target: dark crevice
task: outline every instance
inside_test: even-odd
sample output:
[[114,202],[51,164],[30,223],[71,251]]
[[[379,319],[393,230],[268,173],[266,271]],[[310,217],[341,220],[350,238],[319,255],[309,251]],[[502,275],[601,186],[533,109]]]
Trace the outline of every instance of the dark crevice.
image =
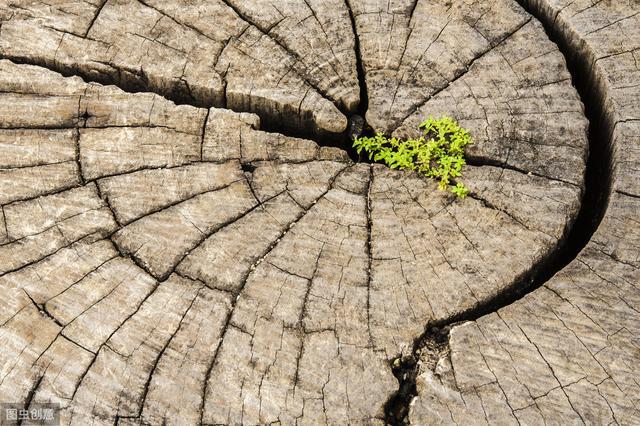
[[[221,103],[211,99],[194,98],[188,91],[182,90],[183,85],[179,84],[160,90],[153,87],[143,70],[132,71],[123,69],[115,69],[115,75],[98,73],[93,70],[85,70],[73,67],[66,67],[60,64],[52,66],[42,61],[27,58],[11,57],[0,55],[0,59],[7,60],[14,63],[41,67],[66,77],[78,77],[86,83],[96,83],[106,86],[115,86],[127,93],[150,93],[161,97],[172,102],[177,105],[187,105],[199,108],[225,108],[238,113],[249,112],[259,116],[261,125],[259,130],[270,133],[277,133],[289,137],[306,139],[316,142],[319,146],[339,148],[345,150],[354,162],[370,162],[363,156],[359,156],[352,147],[353,138],[363,135],[371,135],[372,131],[363,118],[366,111],[366,87],[364,87],[364,76],[360,82],[361,91],[365,94],[356,114],[352,115],[349,120],[349,125],[343,133],[332,133],[316,129],[298,127],[280,120],[275,120],[258,111],[247,111],[230,108],[226,105],[226,93]],[[88,119],[88,114],[77,117],[80,121]],[[60,129],[56,127],[51,129]]]
[[[44,373],[43,373],[38,376],[38,377],[36,381],[35,381],[26,398],[23,409],[26,410],[30,407],[32,401],[40,385],[44,378]],[[16,424],[20,426],[21,425],[25,424],[23,419],[19,419],[17,423]]]
[[[360,44],[355,17],[348,1],[349,0],[345,0],[345,5],[349,15],[355,46],[356,67],[360,92],[360,101],[354,114],[349,115],[346,111],[341,111],[349,117],[349,123],[345,132],[339,134],[335,134],[323,132],[311,132],[308,130],[288,127],[284,128],[281,124],[272,120],[261,120],[261,130],[273,133],[279,133],[288,136],[312,140],[321,146],[339,148],[347,152],[352,161],[357,162],[372,163],[364,153],[358,154],[353,147],[353,141],[357,138],[363,136],[372,136],[374,133],[373,129],[366,123],[365,117],[368,107],[368,93],[363,62],[361,53]],[[234,11],[246,21],[250,23],[247,17],[242,16],[234,7]]]
[[387,424],[405,424],[409,411],[411,401],[417,394],[416,380],[419,373],[418,360],[425,367],[433,371],[439,360],[449,352],[449,332],[452,326],[448,325],[439,327],[435,326],[429,328],[420,338],[415,341],[411,355],[394,359],[390,363],[392,371],[400,384],[398,392],[385,404],[385,420]]
[[100,63],[112,69],[108,74],[95,69],[89,69],[85,70],[80,67],[58,63],[51,64],[43,59],[15,56],[0,55],[0,59],[11,61],[15,64],[38,66],[66,77],[76,77],[87,83],[96,83],[106,86],[115,86],[130,94],[137,93],[152,93],[171,101],[177,105],[189,105],[200,108],[223,107],[220,103],[210,99],[193,99],[181,84],[172,84],[162,89],[154,90],[144,70],[140,69],[135,70],[116,67],[107,63]]
[[148,267],[141,262],[138,258],[133,255],[131,255],[126,252],[119,246],[115,240],[114,236],[116,232],[123,228],[119,228],[106,238],[110,241],[114,248],[118,253],[119,257],[130,261],[142,271],[146,273],[156,281],[158,282],[158,279],[154,275],[149,272]]
[[[411,355],[392,360],[392,370],[399,382],[399,389],[389,400],[385,406],[386,422],[392,425],[409,424],[408,414],[412,400],[417,395],[416,378],[419,373],[418,361],[424,362],[424,351],[432,353],[434,347],[444,350],[442,345],[448,345],[449,330],[457,323],[476,320],[512,304],[543,285],[575,259],[591,239],[601,222],[607,209],[612,189],[613,169],[612,137],[614,125],[611,115],[605,112],[605,95],[591,60],[569,35],[563,34],[560,26],[556,27],[555,15],[534,8],[535,0],[517,0],[522,7],[542,22],[549,39],[557,45],[564,56],[574,85],[585,107],[585,114],[589,122],[589,154],[586,166],[583,197],[580,209],[574,222],[554,248],[529,270],[518,277],[498,295],[467,310],[438,321],[433,321],[426,325],[425,332],[415,340]],[[441,356],[442,352],[434,351]]]
[[[42,257],[38,257],[37,256],[35,260],[31,260],[19,266],[0,272],[0,278],[6,275],[12,274],[12,273],[23,270],[33,265],[46,259],[50,259],[61,251],[84,241],[88,241],[94,238],[102,239],[103,238],[107,238],[109,234],[103,235],[103,231],[98,231],[91,234],[84,236],[77,240],[71,242],[67,245],[64,245],[58,248],[47,254],[41,254]],[[0,324],[0,327],[6,324]]]
[[242,165],[241,163],[241,168],[244,172],[248,173],[252,173],[256,170],[257,166],[253,165],[255,164],[247,163],[243,163]]
[[345,145],[351,159],[357,162],[362,162],[371,163],[364,153],[358,154],[353,147],[353,141],[357,138],[363,136],[372,136],[374,132],[365,119],[369,104],[367,84],[365,71],[360,44],[360,38],[357,29],[356,19],[353,10],[349,4],[349,0],[345,0],[345,5],[349,14],[354,40],[356,67],[360,92],[360,101],[356,113],[350,117],[346,135]]
[[[321,146],[335,147],[345,150],[354,162],[370,162],[366,156],[357,154],[352,147],[353,139],[360,136],[370,136],[374,132],[364,119],[368,106],[368,94],[356,22],[348,0],[344,0],[349,16],[355,44],[356,69],[358,78],[360,101],[355,113],[351,114],[339,105],[335,105],[349,118],[349,125],[343,133],[330,133],[317,128],[302,128],[286,122],[291,120],[275,120],[259,111],[247,111],[228,108],[225,92],[220,100],[216,94],[209,97],[195,96],[184,79],[168,82],[161,87],[151,83],[149,77],[143,69],[128,69],[117,67],[108,63],[102,63],[110,69],[107,73],[96,69],[84,69],[79,66],[51,63],[37,58],[0,55],[0,59],[6,59],[18,64],[39,66],[67,77],[79,77],[86,83],[94,82],[104,85],[113,85],[128,93],[153,93],[173,102],[177,105],[188,105],[200,108],[225,108],[238,112],[251,112],[261,117],[261,130],[272,133],[278,133],[287,136],[312,140]],[[225,2],[242,20],[264,32],[227,0]],[[177,23],[195,31],[196,29],[179,21],[142,1],[144,5],[153,9]],[[273,37],[268,36],[292,56],[294,54]],[[306,79],[304,80],[319,93],[321,92]],[[226,77],[223,88],[226,92]],[[100,14],[98,10],[93,20]],[[104,6],[105,1],[99,10]]]
[[417,8],[417,7],[419,0],[414,0],[409,11],[409,15],[408,13],[410,23],[413,21],[413,17]]
[[369,178],[365,193],[366,201],[365,210],[366,208],[367,234],[367,254],[368,258],[366,276],[367,274],[367,300],[366,305],[367,325],[369,336],[369,344],[373,347],[373,336],[371,330],[371,297],[372,275],[373,256],[372,237],[372,229],[373,229],[371,213],[372,209],[371,195],[373,184],[374,174],[373,167],[369,165]]
[[265,120],[261,117],[259,130],[264,132],[281,134],[287,137],[291,137],[310,140],[322,147],[332,147],[341,149],[345,151],[353,161],[358,161],[358,155],[351,152],[352,141],[349,137],[349,131],[353,118],[349,120],[349,124],[346,131],[342,133],[331,133],[318,130],[313,132],[307,129],[298,128],[283,124],[275,120]]
[[[0,60],[7,60],[16,64],[28,65],[41,67],[66,77],[76,77],[87,83],[96,83],[106,86],[115,86],[129,94],[142,93],[151,93],[170,101],[177,105],[187,105],[199,108],[225,108],[237,113],[249,112],[260,117],[262,131],[281,134],[285,136],[311,140],[322,146],[336,147],[347,150],[351,147],[351,142],[348,137],[348,131],[341,133],[333,133],[322,130],[315,126],[297,125],[296,120],[276,119],[265,111],[257,111],[231,107],[227,104],[226,85],[225,79],[221,100],[215,95],[205,97],[192,95],[191,91],[184,80],[166,82],[162,87],[151,83],[149,78],[143,69],[130,70],[116,67],[110,64],[102,64],[111,68],[112,72],[106,73],[93,69],[82,69],[81,67],[65,65],[60,63],[50,64],[42,59],[0,55]],[[79,120],[85,117],[79,116]]]
[[568,34],[562,32],[563,27],[555,21],[557,16],[543,13],[540,9],[535,7],[536,0],[518,0],[519,4],[528,12],[541,21],[550,40],[556,44],[566,59],[568,69],[572,77],[572,81],[585,107],[585,115],[589,122],[588,138],[589,142],[589,155],[587,160],[584,185],[585,189],[580,210],[574,223],[565,240],[559,243],[558,257],[551,270],[543,277],[545,282],[571,262],[587,244],[599,226],[607,210],[612,189],[613,177],[613,156],[612,141],[615,124],[610,114],[605,111],[606,96],[600,85],[599,77],[590,58],[585,54],[585,50],[577,48],[575,39],[572,40]]
[[345,4],[348,11],[353,33],[355,47],[356,67],[360,91],[360,102],[356,114],[364,118],[368,108],[368,93],[365,73],[361,50],[359,35],[357,31],[357,26],[355,17],[352,8],[350,7],[349,0],[345,0]]

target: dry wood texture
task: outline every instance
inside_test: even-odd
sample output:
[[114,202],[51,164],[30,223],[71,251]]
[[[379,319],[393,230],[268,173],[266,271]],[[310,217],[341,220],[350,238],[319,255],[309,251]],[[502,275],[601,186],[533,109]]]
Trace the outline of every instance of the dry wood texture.
[[[572,423],[639,423],[640,305],[640,129],[639,8],[638,2],[515,0],[275,0],[265,1],[225,0],[0,0],[0,403],[60,403],[62,424],[369,424]],[[350,160],[344,131],[354,113],[364,114],[372,130],[400,136],[414,135],[422,118],[447,114],[457,119],[474,137],[464,178],[471,196],[461,201],[418,175]],[[584,250],[559,267],[555,259],[580,250],[571,238],[592,208],[583,195],[598,192],[604,219]],[[599,176],[606,184],[591,183],[594,143],[614,153]],[[434,351],[423,334],[432,326],[446,326],[445,342]],[[412,373],[394,377],[396,359],[417,361]],[[571,79],[585,79],[582,100]],[[535,283],[541,271],[555,277]],[[407,393],[402,384],[418,385]],[[604,129],[596,139],[593,126]]]

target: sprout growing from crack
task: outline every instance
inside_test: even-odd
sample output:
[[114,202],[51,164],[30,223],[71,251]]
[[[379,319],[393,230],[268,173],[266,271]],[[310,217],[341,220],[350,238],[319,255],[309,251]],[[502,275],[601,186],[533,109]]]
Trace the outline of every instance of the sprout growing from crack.
[[456,180],[462,173],[462,169],[466,162],[464,156],[465,147],[473,142],[469,132],[450,117],[444,116],[437,119],[430,117],[418,126],[423,132],[421,137],[417,139],[400,140],[394,137],[389,139],[381,133],[371,137],[359,137],[354,140],[353,145],[359,155],[364,149],[368,154],[368,159],[376,161],[381,161],[393,169],[407,169],[414,170],[428,177],[439,181],[439,189],[444,190],[448,189],[454,194],[461,198],[467,197],[469,191],[464,184]]

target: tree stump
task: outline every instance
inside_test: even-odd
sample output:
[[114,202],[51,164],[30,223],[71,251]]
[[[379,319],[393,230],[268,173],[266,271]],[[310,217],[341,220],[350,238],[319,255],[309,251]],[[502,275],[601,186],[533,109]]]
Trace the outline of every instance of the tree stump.
[[[521,422],[632,422],[640,417],[637,407],[638,374],[629,368],[640,360],[637,331],[640,321],[638,228],[640,100],[628,92],[639,83],[637,5],[568,5],[560,14],[556,2],[500,0],[295,1],[195,0],[115,0],[67,1],[7,0],[0,9],[0,400],[29,408],[41,403],[59,403],[62,424],[337,424]],[[449,114],[472,133],[463,179],[471,194],[462,201],[415,172],[395,170],[350,158],[351,138],[365,129],[399,137],[416,136],[423,118]],[[606,39],[592,34],[624,28]],[[593,282],[610,290],[589,289]]]

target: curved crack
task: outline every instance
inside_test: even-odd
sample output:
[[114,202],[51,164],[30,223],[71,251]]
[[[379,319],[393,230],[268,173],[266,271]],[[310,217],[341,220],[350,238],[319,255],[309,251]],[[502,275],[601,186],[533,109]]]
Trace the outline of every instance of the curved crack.
[[390,364],[393,372],[399,381],[399,389],[388,401],[385,407],[386,422],[392,425],[408,424],[408,416],[411,402],[417,394],[416,381],[418,373],[418,360],[426,353],[429,368],[434,369],[437,361],[449,353],[448,342],[450,329],[457,323],[476,320],[512,304],[543,285],[575,259],[591,239],[604,217],[612,190],[612,177],[613,163],[612,150],[613,118],[605,110],[605,95],[597,85],[598,79],[597,72],[588,58],[579,55],[572,39],[562,32],[554,17],[546,16],[534,0],[516,0],[524,9],[543,24],[549,40],[556,44],[565,58],[574,85],[585,107],[585,114],[589,122],[589,153],[585,173],[585,190],[577,217],[553,250],[549,252],[530,270],[518,277],[498,295],[468,310],[445,319],[428,323],[423,333],[414,341],[411,356],[393,359]]
[[[519,0],[523,7],[543,22],[551,41],[556,43],[565,57],[575,85],[586,107],[586,115],[590,122],[589,135],[590,152],[586,170],[585,192],[580,210],[575,221],[555,249],[550,252],[532,269],[514,280],[511,285],[495,298],[480,304],[472,309],[440,321],[428,324],[424,333],[414,341],[412,356],[392,362],[392,369],[401,384],[399,390],[385,407],[386,421],[393,425],[405,423],[410,401],[416,395],[415,382],[418,354],[426,352],[440,358],[446,351],[448,332],[453,324],[462,321],[471,321],[511,304],[542,285],[571,262],[588,242],[599,225],[606,210],[611,189],[611,178],[612,162],[611,147],[612,119],[603,111],[604,94],[597,90],[592,65],[587,58],[580,57],[572,52],[571,40],[565,38],[552,20],[545,19],[537,9],[534,14],[532,0]],[[361,98],[358,114],[363,117],[368,107],[366,83],[355,20],[349,2],[345,0],[350,15],[355,43]],[[203,404],[206,397],[208,378],[222,344],[220,343],[215,353],[204,383]],[[332,145],[330,137],[320,140],[317,136],[301,134],[294,136],[303,136],[325,146]],[[349,143],[345,135],[339,135],[336,144],[345,149],[344,142]],[[278,129],[278,133],[293,135],[289,129]],[[179,104],[180,100],[155,93]],[[267,131],[274,131],[279,124],[275,122]],[[233,311],[232,308],[226,321],[228,327]],[[370,235],[372,225],[369,217],[367,227]],[[125,84],[120,83],[123,90],[133,89]],[[242,292],[242,286],[237,293]]]

